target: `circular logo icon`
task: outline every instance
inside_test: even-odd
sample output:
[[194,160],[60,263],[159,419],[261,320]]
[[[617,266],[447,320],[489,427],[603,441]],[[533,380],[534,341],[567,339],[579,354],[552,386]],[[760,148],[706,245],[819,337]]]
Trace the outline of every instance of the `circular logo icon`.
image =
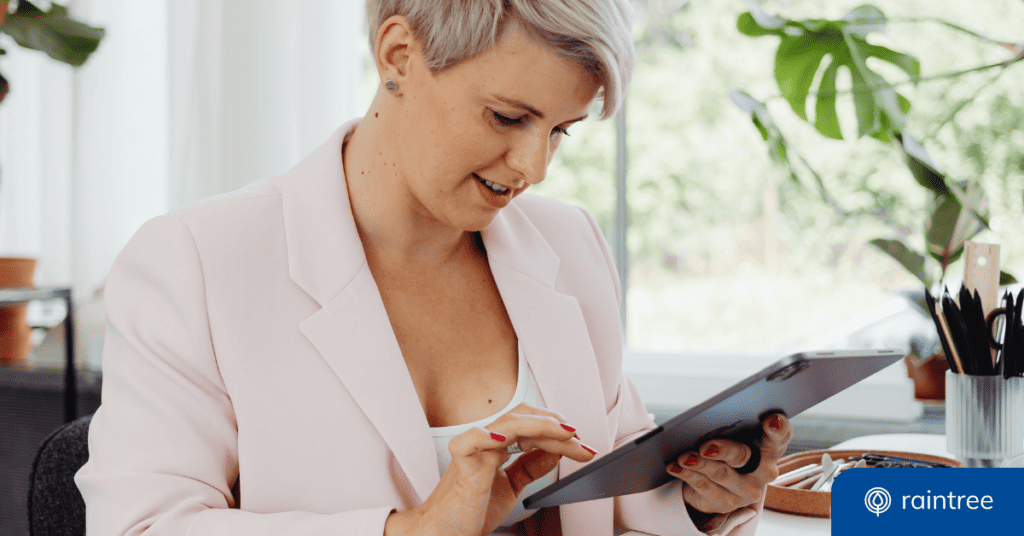
[[888,510],[891,504],[891,497],[888,491],[881,487],[876,487],[869,490],[865,496],[865,505],[869,511],[876,514],[876,517]]

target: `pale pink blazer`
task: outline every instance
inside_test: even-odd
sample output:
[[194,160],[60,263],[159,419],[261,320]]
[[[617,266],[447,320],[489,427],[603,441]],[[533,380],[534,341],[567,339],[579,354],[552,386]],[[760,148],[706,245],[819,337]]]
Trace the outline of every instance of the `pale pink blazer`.
[[[340,155],[343,137],[356,123],[341,126],[326,143],[285,174],[148,221],[114,261],[104,294],[108,325],[103,358],[102,404],[92,422],[89,438],[90,459],[74,478],[86,502],[88,535],[380,535],[390,510],[412,508],[428,497],[440,478],[426,419],[370,271],[351,214]],[[619,289],[611,257],[594,219],[581,209],[535,196],[521,196],[505,207],[482,234],[493,275],[545,402],[578,429],[581,440],[603,453],[653,427],[635,388],[621,373],[622,345],[618,313]],[[698,534],[685,512],[679,482],[648,493],[563,506],[560,513],[565,536],[611,536],[615,524],[655,534]],[[560,476],[574,472],[581,464],[564,458],[558,469]],[[734,534],[753,534],[756,517],[740,525]],[[240,505],[231,494],[236,480],[240,480]]]

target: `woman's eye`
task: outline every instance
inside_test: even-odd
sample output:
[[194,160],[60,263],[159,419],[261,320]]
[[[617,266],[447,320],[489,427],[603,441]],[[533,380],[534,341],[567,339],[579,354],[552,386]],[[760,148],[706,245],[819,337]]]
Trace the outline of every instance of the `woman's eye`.
[[[517,126],[522,125],[525,121],[524,117],[513,118],[491,111],[492,115],[497,122],[505,126]],[[569,134],[567,129],[562,127],[555,127],[552,131],[552,136],[556,133],[561,135],[568,136]]]
[[511,118],[494,112],[493,115],[497,121],[505,125],[518,125],[522,123],[522,118]]

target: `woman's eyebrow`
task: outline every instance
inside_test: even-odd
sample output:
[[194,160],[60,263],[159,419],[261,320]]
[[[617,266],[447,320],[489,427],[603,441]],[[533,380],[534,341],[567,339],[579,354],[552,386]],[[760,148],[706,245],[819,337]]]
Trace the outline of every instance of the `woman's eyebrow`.
[[[534,115],[540,119],[544,119],[544,114],[535,108],[520,101],[499,96],[495,96],[494,98],[505,103],[506,104],[523,109]],[[569,123],[574,123],[587,118],[589,116],[585,115],[565,122]]]

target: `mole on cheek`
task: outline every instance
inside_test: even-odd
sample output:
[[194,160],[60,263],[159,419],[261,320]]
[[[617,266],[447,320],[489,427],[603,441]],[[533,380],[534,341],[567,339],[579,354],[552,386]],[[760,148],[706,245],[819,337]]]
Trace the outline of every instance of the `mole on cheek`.
[[488,402],[489,404],[492,403],[492,399],[489,399]]

